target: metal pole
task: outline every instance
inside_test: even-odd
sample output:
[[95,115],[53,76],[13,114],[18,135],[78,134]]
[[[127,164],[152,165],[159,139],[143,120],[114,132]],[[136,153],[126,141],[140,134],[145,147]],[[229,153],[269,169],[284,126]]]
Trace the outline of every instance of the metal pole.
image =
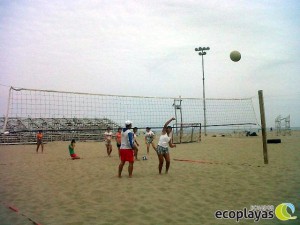
[[200,54],[202,58],[202,67],[203,79],[202,77],[203,83],[203,102],[204,118],[204,133],[206,137],[207,135],[206,128],[207,124],[206,115],[206,107],[205,90],[205,83],[204,66],[204,60],[203,56],[207,54],[206,53],[205,51],[211,50],[210,49],[210,48],[208,47],[198,47],[200,48],[195,48],[195,51],[199,52],[199,56]]
[[177,115],[176,103],[176,99],[174,99],[174,103],[173,104],[175,112],[175,120],[176,118],[175,123],[176,128],[175,129],[176,135],[178,135],[178,131],[177,126],[178,128]]
[[203,54],[201,55],[202,57],[202,64],[203,80],[203,102],[204,118],[204,132],[205,136],[207,136],[206,127],[206,108],[205,93],[205,83],[204,68],[204,61]]
[[183,120],[182,113],[181,100],[182,102],[181,97],[182,96],[179,96],[179,100],[180,114],[180,144],[182,142],[183,130],[183,125],[182,127]]
[[4,123],[2,132],[3,134],[6,130],[6,128],[8,120],[10,103],[12,90],[12,87],[10,87],[9,91],[9,95],[7,103],[7,109]]

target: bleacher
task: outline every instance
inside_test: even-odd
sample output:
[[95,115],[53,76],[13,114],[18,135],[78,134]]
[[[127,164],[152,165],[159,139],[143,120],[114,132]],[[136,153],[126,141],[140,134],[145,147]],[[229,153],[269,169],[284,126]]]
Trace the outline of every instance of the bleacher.
[[[0,144],[31,144],[36,143],[36,135],[39,130],[42,130],[44,135],[43,142],[62,141],[69,141],[74,138],[78,141],[104,141],[104,133],[108,126],[114,131],[118,130],[119,125],[111,120],[106,118],[101,119],[81,118],[19,118],[15,118],[10,118],[7,120],[6,127],[0,136]],[[5,124],[5,118],[1,116],[0,121],[0,127],[2,131]]]

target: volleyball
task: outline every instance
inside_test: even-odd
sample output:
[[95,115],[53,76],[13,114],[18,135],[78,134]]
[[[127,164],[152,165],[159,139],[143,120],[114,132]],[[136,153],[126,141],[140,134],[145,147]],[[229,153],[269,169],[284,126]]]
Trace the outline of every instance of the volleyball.
[[237,62],[241,59],[241,55],[239,51],[233,51],[230,53],[230,57],[232,61]]
[[143,156],[142,159],[143,160],[147,160],[147,156]]

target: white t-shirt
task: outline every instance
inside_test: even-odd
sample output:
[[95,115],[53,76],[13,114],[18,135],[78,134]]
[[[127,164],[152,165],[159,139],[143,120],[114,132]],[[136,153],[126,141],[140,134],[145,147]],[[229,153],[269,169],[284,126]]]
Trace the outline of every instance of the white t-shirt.
[[169,146],[169,141],[171,140],[171,136],[169,137],[167,133],[165,134],[160,136],[158,143],[159,146],[166,148]]
[[149,138],[153,139],[154,135],[154,133],[150,130],[148,133],[146,130],[145,137],[148,139]]
[[112,138],[113,133],[111,132],[107,132],[107,131],[103,134],[105,135],[105,139],[106,141],[109,140],[109,142]]

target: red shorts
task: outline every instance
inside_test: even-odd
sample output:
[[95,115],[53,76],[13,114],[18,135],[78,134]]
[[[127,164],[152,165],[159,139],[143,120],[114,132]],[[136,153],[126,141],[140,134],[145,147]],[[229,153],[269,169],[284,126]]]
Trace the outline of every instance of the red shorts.
[[135,162],[134,161],[134,150],[132,149],[120,149],[120,155],[121,161]]
[[71,154],[70,156],[73,158],[78,157],[76,154]]

